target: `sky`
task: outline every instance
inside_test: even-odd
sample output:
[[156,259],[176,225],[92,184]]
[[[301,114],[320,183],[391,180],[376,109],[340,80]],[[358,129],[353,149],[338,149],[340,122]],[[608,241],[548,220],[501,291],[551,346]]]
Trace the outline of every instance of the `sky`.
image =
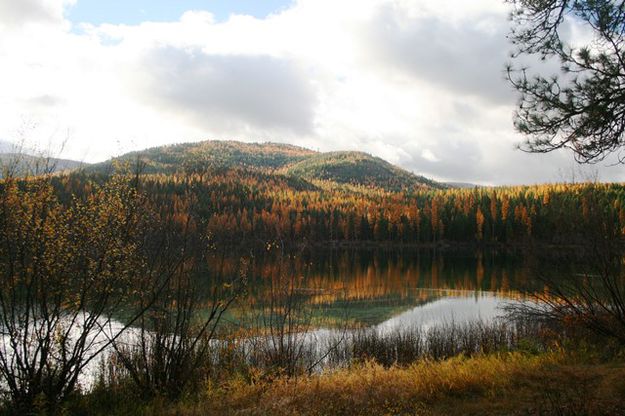
[[543,155],[523,153],[515,148],[524,138],[513,130],[513,113],[518,98],[504,77],[504,66],[510,59],[508,7],[503,0],[106,0],[0,0],[0,141],[25,141],[29,147],[48,149],[59,156],[94,163],[125,152],[167,144],[212,139],[283,142],[322,151],[359,150],[378,156],[409,170],[437,180],[493,185],[522,184],[590,179],[625,182],[625,169],[608,161],[578,168],[570,152],[562,151]]

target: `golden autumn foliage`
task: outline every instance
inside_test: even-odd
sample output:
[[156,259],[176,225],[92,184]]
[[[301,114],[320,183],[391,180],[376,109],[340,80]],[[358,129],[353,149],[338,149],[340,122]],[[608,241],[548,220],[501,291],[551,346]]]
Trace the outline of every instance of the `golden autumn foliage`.
[[[93,186],[91,192],[80,197],[72,196],[67,203],[61,203],[47,176],[17,181],[10,177],[0,182],[0,326],[5,339],[0,350],[0,373],[3,392],[10,399],[11,407],[17,411],[30,411],[36,401],[51,413],[75,391],[80,373],[106,344],[104,334],[114,315],[128,305],[147,274],[146,259],[142,250],[149,222],[141,197],[126,178],[116,177],[102,185]],[[107,337],[114,337],[125,328],[109,329]]]
[[[414,244],[449,242],[496,244],[523,244],[531,240],[554,244],[567,244],[583,241],[584,230],[590,225],[589,200],[601,207],[603,219],[611,229],[625,229],[625,187],[620,184],[557,184],[533,186],[437,190],[424,188],[395,192],[376,187],[317,180],[305,181],[292,177],[233,168],[186,175],[172,174],[151,174],[144,177],[144,190],[158,204],[173,208],[182,223],[190,205],[195,206],[195,214],[207,223],[211,235],[222,244],[238,244],[251,241],[314,242],[392,242]],[[99,181],[98,177],[77,174],[55,178],[56,188],[61,195],[85,193]]]

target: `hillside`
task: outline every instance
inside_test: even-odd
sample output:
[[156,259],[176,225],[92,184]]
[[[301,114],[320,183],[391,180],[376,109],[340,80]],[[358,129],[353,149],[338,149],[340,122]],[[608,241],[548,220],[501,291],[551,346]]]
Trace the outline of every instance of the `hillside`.
[[162,146],[126,154],[114,159],[92,166],[89,170],[105,173],[111,171],[116,163],[133,163],[140,159],[144,165],[144,173],[162,173],[169,174],[182,171],[193,172],[210,170],[241,169],[269,174],[285,175],[293,179],[309,181],[318,180],[330,181],[338,183],[376,187],[394,191],[427,187],[440,188],[444,186],[426,178],[412,174],[379,158],[360,152],[337,152],[321,153],[293,145],[274,143],[246,143],[234,141],[205,141],[201,142]]
[[106,172],[112,168],[112,162],[124,162],[133,163],[138,159],[145,163],[144,169],[146,173],[171,173],[185,171],[195,171],[216,168],[241,167],[245,168],[270,170],[280,168],[288,164],[299,161],[317,153],[311,150],[286,144],[270,143],[247,143],[232,141],[203,141],[203,142],[168,145],[128,153],[119,157],[93,166],[94,170]]
[[415,175],[389,163],[380,158],[361,152],[355,152],[342,151],[316,154],[284,168],[282,172],[286,174],[311,180],[327,180],[339,183],[379,187],[389,190],[397,191],[408,188],[423,187],[443,188],[440,184],[424,177]]

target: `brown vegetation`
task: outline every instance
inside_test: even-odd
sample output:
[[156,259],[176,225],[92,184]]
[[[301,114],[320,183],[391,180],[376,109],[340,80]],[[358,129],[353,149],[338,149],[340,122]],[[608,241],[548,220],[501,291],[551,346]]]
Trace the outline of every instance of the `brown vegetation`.
[[[625,414],[625,367],[621,364],[593,364],[591,359],[571,356],[561,353],[552,353],[535,356],[516,353],[506,353],[469,358],[458,357],[439,362],[422,361],[406,367],[385,368],[372,362],[344,369],[294,379],[280,378],[272,380],[232,378],[219,384],[209,384],[197,400],[173,404],[162,400],[143,405],[127,403],[119,405],[111,414],[182,415],[402,415],[612,415]],[[101,405],[100,399],[95,395],[86,404]]]

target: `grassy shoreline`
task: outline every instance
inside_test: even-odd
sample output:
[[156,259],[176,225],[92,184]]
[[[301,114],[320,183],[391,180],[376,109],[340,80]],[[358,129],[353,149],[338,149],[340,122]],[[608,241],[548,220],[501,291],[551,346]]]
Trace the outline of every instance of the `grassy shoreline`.
[[567,353],[561,350],[537,354],[517,352],[497,353],[468,357],[460,356],[440,361],[423,360],[404,367],[394,366],[387,368],[373,362],[366,362],[339,369],[293,379],[279,376],[274,378],[232,376],[219,382],[211,381],[199,395],[174,404],[162,399],[155,399],[147,403],[140,403],[126,390],[97,390],[82,398],[80,406],[87,414],[135,415],[179,415],[183,416],[216,415],[266,415],[270,416],[303,415],[574,415],[625,415],[625,362],[621,359],[600,360],[583,352]]

